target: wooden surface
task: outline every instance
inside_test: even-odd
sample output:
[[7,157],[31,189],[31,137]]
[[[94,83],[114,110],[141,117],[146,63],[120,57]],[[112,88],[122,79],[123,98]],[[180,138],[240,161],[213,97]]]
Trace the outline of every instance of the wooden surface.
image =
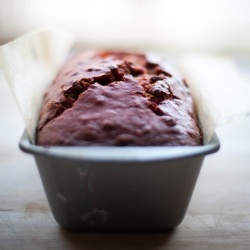
[[32,157],[21,152],[18,148],[18,141],[24,128],[22,120],[8,86],[0,71],[0,84],[1,88],[0,95],[0,163],[0,249],[122,249],[172,249],[176,250],[183,249],[250,249],[250,117],[235,122],[219,130],[218,132],[222,145],[221,150],[216,154],[206,157],[204,164],[185,218],[179,227],[172,231],[157,233],[102,233],[98,234],[88,233],[77,233],[64,230],[59,227],[52,217],[43,189],[35,163]]

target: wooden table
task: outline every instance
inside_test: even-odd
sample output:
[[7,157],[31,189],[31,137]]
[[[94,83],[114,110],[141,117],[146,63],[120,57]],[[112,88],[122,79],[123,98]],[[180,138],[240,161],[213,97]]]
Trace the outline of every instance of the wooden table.
[[81,233],[67,231],[60,228],[54,220],[50,211],[35,163],[32,157],[21,152],[18,148],[18,141],[24,128],[22,120],[8,86],[0,71],[0,115],[1,119],[0,126],[0,249],[104,249],[172,249],[176,250],[185,249],[250,249],[250,117],[238,121],[218,130],[218,134],[222,144],[221,149],[218,153],[207,157],[205,161],[188,210],[185,218],[179,227],[172,231],[156,233]]

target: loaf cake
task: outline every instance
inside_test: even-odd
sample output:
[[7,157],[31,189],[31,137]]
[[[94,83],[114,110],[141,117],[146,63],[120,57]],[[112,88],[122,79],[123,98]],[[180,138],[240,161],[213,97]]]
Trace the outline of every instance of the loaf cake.
[[102,51],[88,51],[79,54],[68,61],[59,72],[44,98],[44,105],[40,114],[40,119],[37,126],[37,134],[36,141],[38,145],[47,146],[173,146],[188,145],[193,146],[202,144],[202,135],[195,112],[187,84],[175,71],[171,70],[165,65],[152,60],[144,54]]

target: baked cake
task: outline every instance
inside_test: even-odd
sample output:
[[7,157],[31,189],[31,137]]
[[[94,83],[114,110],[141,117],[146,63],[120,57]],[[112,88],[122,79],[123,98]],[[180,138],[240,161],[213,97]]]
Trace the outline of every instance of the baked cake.
[[45,96],[44,103],[37,128],[37,144],[45,146],[144,146],[170,146],[189,145],[193,146],[202,144],[202,135],[194,109],[192,99],[187,85],[180,75],[163,64],[150,60],[146,55],[140,54],[120,52],[88,51],[79,54],[67,62],[60,71]]

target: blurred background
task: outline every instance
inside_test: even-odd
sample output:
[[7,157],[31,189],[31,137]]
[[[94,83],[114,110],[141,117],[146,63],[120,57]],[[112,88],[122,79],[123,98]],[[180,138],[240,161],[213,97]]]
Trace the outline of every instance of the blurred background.
[[83,43],[86,46],[97,47],[105,47],[124,46],[142,49],[146,48],[165,49],[173,50],[178,52],[188,50],[230,53],[238,52],[239,53],[250,54],[250,0],[212,0],[208,1],[192,0],[103,0],[38,0],[34,1],[30,0],[0,0],[0,43],[3,44],[20,35],[36,27],[47,25],[58,25],[70,29],[77,35],[79,43]]

